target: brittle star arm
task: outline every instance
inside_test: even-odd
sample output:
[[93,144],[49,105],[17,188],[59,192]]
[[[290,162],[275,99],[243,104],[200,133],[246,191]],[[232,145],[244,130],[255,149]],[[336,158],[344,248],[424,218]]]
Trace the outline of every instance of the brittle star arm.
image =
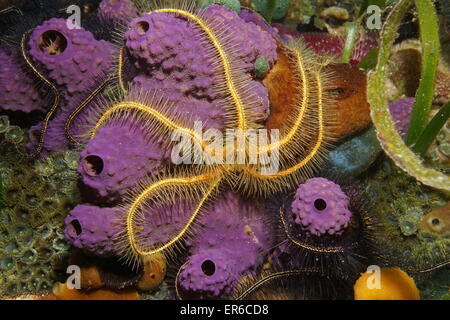
[[[111,75],[105,79],[85,100],[70,114],[66,121],[65,128],[65,134],[68,140],[75,144],[81,144],[72,136],[71,131],[72,122],[97,95],[107,86],[114,77],[114,75]],[[117,75],[119,86],[124,93],[126,94],[128,90],[126,89],[123,78],[123,66],[125,45],[122,45],[119,50],[117,61]]]
[[33,153],[26,156],[34,157],[40,154],[43,148],[44,144],[45,135],[48,128],[49,122],[59,105],[60,101],[60,95],[55,85],[50,81],[36,68],[31,60],[28,55],[26,49],[26,41],[31,31],[30,29],[29,31],[25,32],[21,40],[21,53],[23,58],[25,62],[28,66],[38,78],[42,81],[53,91],[54,97],[54,101],[50,109],[47,113],[43,121],[38,143],[37,147]]
[[193,130],[189,128],[182,126],[160,112],[150,106],[148,106],[145,104],[133,101],[123,101],[115,105],[107,110],[98,120],[91,132],[90,137],[91,139],[95,137],[99,128],[107,122],[113,114],[123,111],[127,111],[132,110],[140,112],[154,119],[169,129],[173,131],[178,131],[188,136],[198,145],[204,146],[204,142],[201,136],[200,136]]
[[324,139],[324,134],[323,107],[323,91],[320,74],[318,72],[314,72],[315,77],[317,81],[318,100],[317,104],[318,118],[318,129],[317,138],[312,148],[306,156],[298,163],[291,167],[271,175],[263,175],[259,173],[256,169],[252,168],[247,168],[247,172],[252,176],[255,176],[262,179],[274,179],[285,176],[289,175],[300,169],[309,163],[318,153],[323,143]]
[[281,148],[292,140],[299,130],[304,119],[305,114],[308,106],[310,102],[310,92],[311,90],[310,85],[310,80],[308,77],[308,71],[305,65],[305,59],[298,50],[285,48],[293,57],[292,60],[293,68],[297,71],[298,75],[298,79],[301,83],[301,98],[299,103],[297,107],[297,112],[296,117],[290,129],[280,140],[275,143],[272,143],[259,150],[260,153],[265,153],[270,152],[275,149]]
[[222,67],[227,89],[228,94],[230,94],[237,112],[238,120],[238,129],[247,130],[247,121],[245,111],[245,105],[241,98],[233,76],[232,69],[232,62],[219,38],[215,33],[212,28],[199,17],[187,11],[178,9],[161,9],[149,12],[149,14],[154,13],[174,13],[186,18],[195,23],[206,36],[215,49]]
[[65,134],[68,140],[75,144],[82,144],[74,138],[71,133],[71,128],[73,120],[77,117],[84,108],[103,90],[109,82],[111,78],[108,78],[102,82],[81,104],[70,114],[66,120],[65,127]]
[[302,275],[306,273],[318,273],[320,269],[312,267],[310,268],[306,268],[291,270],[282,271],[269,274],[264,276],[236,297],[234,300],[243,300],[261,287],[265,284],[271,281],[276,279],[294,276]]
[[[126,217],[126,231],[129,245],[135,255],[142,256],[152,255],[164,251],[182,238],[186,233],[198,215],[204,204],[216,188],[222,178],[222,172],[220,171],[210,173],[206,173],[198,176],[179,178],[170,178],[158,181],[143,190],[133,201],[130,205]],[[139,247],[136,241],[135,230],[133,223],[139,208],[145,201],[159,190],[169,186],[187,187],[195,185],[200,183],[209,183],[209,187],[192,213],[189,219],[179,233],[169,241],[159,247],[148,250],[144,250]]]

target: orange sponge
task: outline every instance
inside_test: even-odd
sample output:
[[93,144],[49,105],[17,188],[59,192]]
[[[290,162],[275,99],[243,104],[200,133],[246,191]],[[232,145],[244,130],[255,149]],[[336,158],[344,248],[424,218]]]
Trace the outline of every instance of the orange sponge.
[[139,300],[139,295],[136,290],[132,290],[128,289],[124,290],[118,290],[98,289],[90,291],[85,291],[73,289],[69,289],[66,283],[56,283],[53,289],[53,293],[55,297],[59,300]]
[[[354,292],[355,300],[419,300],[420,298],[418,290],[413,279],[406,274],[405,272],[398,268],[380,268],[380,274],[364,272],[354,285]],[[377,287],[377,281],[379,282]]]

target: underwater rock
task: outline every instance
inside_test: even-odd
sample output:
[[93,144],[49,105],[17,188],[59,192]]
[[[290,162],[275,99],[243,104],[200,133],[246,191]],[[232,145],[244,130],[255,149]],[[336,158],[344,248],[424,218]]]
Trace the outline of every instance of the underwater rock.
[[137,10],[134,4],[131,0],[102,0],[100,4],[99,3],[98,14],[99,18],[106,21],[110,21],[116,24],[123,25],[127,24],[129,21],[137,15]]
[[300,225],[314,235],[319,236],[325,234],[341,234],[348,225],[350,221],[352,214],[349,210],[349,199],[337,184],[324,178],[312,178],[299,186],[291,206],[294,216],[294,220],[296,224]]
[[355,177],[366,171],[375,161],[382,150],[376,135],[375,128],[371,127],[360,134],[340,144],[333,150],[329,152],[323,171],[332,172],[348,177]]

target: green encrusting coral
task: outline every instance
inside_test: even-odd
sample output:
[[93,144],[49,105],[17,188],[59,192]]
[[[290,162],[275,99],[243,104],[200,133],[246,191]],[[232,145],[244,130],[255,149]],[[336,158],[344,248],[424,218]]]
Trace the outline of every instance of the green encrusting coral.
[[[0,159],[0,177],[3,200],[0,210],[0,295],[11,295],[42,292],[48,292],[56,280],[60,280],[59,275],[64,276],[66,263],[69,251],[69,246],[64,237],[63,230],[64,219],[69,211],[79,200],[79,194],[77,186],[77,165],[78,153],[73,151],[59,152],[47,158],[33,161],[19,156],[14,145],[10,143],[5,143],[8,131],[0,135],[0,151],[2,155]],[[23,148],[23,139],[19,148]]]
[[263,16],[269,23],[273,19],[277,20],[283,18],[286,14],[289,8],[290,0],[251,0],[251,6]]
[[267,58],[265,57],[260,57],[256,59],[254,63],[255,73],[256,76],[261,79],[265,77],[265,76],[269,70],[269,63]]
[[240,4],[239,0],[200,0],[199,3],[199,8],[205,8],[212,4],[219,4],[223,5],[229,9],[239,13],[241,8],[241,4]]
[[411,274],[420,275],[425,275],[424,271],[448,260],[450,253],[450,234],[439,234],[420,227],[424,216],[433,209],[444,206],[448,200],[448,195],[439,191],[416,182],[414,178],[409,176],[397,167],[388,159],[379,159],[378,167],[367,173],[366,181],[367,185],[366,194],[373,204],[373,211],[376,215],[381,226],[381,232],[377,238],[377,246],[381,251],[385,261],[391,266],[399,267]]

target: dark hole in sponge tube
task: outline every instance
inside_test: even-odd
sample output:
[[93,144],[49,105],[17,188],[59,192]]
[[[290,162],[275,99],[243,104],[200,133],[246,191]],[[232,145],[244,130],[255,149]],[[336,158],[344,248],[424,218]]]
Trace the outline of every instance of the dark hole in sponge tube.
[[212,276],[215,272],[215,265],[213,261],[209,260],[205,260],[202,264],[201,266],[203,273],[207,276]]
[[71,228],[71,230],[74,235],[78,236],[82,233],[82,229],[81,225],[77,219],[75,219],[70,222]]
[[84,158],[84,166],[87,173],[88,174],[92,176],[97,176],[102,173],[102,172],[104,168],[104,164],[102,158],[98,156],[94,155],[90,155]]
[[55,30],[47,30],[40,36],[38,46],[41,51],[50,55],[57,55],[62,54],[66,50],[67,46],[67,40],[65,36],[61,33]]
[[321,198],[314,200],[314,206],[317,210],[322,211],[326,209],[327,205],[326,201],[323,199],[319,199]]
[[143,35],[148,31],[150,27],[148,22],[143,20],[142,20],[136,23],[136,30],[139,35]]

